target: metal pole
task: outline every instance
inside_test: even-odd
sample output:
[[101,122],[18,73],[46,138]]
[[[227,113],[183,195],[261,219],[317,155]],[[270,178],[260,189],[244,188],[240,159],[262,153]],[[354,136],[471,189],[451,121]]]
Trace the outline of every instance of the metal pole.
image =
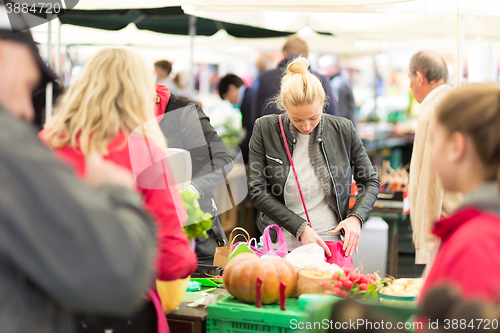
[[194,99],[195,86],[194,69],[193,70],[194,64],[194,41],[196,34],[196,19],[198,19],[194,16],[190,16],[189,21],[189,34],[191,39],[190,40],[190,72],[189,85],[188,92],[189,96],[187,96],[191,99]]
[[[46,103],[45,118],[45,122],[49,121],[52,115],[53,93],[53,87],[52,82],[47,84],[46,91]],[[47,55],[48,67],[52,69],[52,14],[47,14],[48,24],[48,32],[47,51]]]
[[56,73],[59,78],[63,77],[62,76],[61,69],[61,57],[60,53],[61,35],[61,29],[62,25],[60,21],[59,22],[58,27],[58,31],[56,45],[56,51],[55,55],[56,63]]

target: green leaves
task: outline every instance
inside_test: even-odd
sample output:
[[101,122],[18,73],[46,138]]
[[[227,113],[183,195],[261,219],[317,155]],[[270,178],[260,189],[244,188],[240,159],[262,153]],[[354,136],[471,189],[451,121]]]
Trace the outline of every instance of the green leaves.
[[210,229],[212,225],[212,220],[213,216],[209,213],[206,213],[201,210],[198,202],[199,196],[196,194],[188,190],[181,193],[182,200],[187,213],[188,218],[184,224],[183,231],[187,235],[189,239],[204,238],[208,238],[206,231]]

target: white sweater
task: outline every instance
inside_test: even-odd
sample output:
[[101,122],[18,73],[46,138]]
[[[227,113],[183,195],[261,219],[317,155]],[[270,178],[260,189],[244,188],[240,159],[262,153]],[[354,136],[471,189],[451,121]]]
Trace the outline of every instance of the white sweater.
[[[315,174],[309,156],[308,146],[310,135],[306,135],[298,133],[296,135],[297,141],[293,151],[292,159],[294,163],[300,185],[308,213],[311,221],[312,227],[324,241],[339,241],[340,237],[338,233],[334,234],[329,233],[339,224],[334,210],[328,204],[323,186]],[[285,186],[285,191],[284,195],[285,201],[285,205],[291,210],[301,217],[307,220],[294,174],[291,166]],[[302,245],[302,244],[296,237],[286,230],[283,230],[289,252],[290,251]]]

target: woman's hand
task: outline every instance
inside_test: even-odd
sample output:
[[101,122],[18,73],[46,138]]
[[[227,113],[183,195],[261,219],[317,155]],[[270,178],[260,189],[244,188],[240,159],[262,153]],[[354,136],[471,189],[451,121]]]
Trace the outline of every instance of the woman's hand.
[[303,245],[314,243],[315,243],[321,246],[325,251],[328,257],[330,257],[331,253],[327,245],[326,244],[314,230],[309,226],[307,226],[303,231],[301,235],[300,234],[300,239]]
[[338,232],[342,229],[344,229],[345,233],[343,247],[344,251],[346,255],[352,255],[354,248],[356,253],[358,253],[359,238],[360,236],[361,220],[356,216],[351,216],[346,219],[338,224],[338,226],[330,233],[334,234]]

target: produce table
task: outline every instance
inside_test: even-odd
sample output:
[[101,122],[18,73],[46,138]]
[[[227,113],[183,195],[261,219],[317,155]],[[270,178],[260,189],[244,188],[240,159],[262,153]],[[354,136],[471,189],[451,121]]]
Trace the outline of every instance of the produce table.
[[[206,326],[207,310],[202,306],[197,307],[195,308],[187,307],[188,302],[184,302],[180,304],[178,309],[173,311],[167,315],[167,320],[170,327],[171,333],[206,333]],[[220,294],[229,295],[225,288],[219,288],[212,293],[216,294]]]
[[381,217],[388,224],[389,228],[389,234],[388,241],[389,239],[388,254],[388,265],[387,274],[394,277],[398,277],[398,223],[406,218],[408,214],[404,214],[400,212],[390,212],[373,210],[370,214],[370,216],[374,216]]

